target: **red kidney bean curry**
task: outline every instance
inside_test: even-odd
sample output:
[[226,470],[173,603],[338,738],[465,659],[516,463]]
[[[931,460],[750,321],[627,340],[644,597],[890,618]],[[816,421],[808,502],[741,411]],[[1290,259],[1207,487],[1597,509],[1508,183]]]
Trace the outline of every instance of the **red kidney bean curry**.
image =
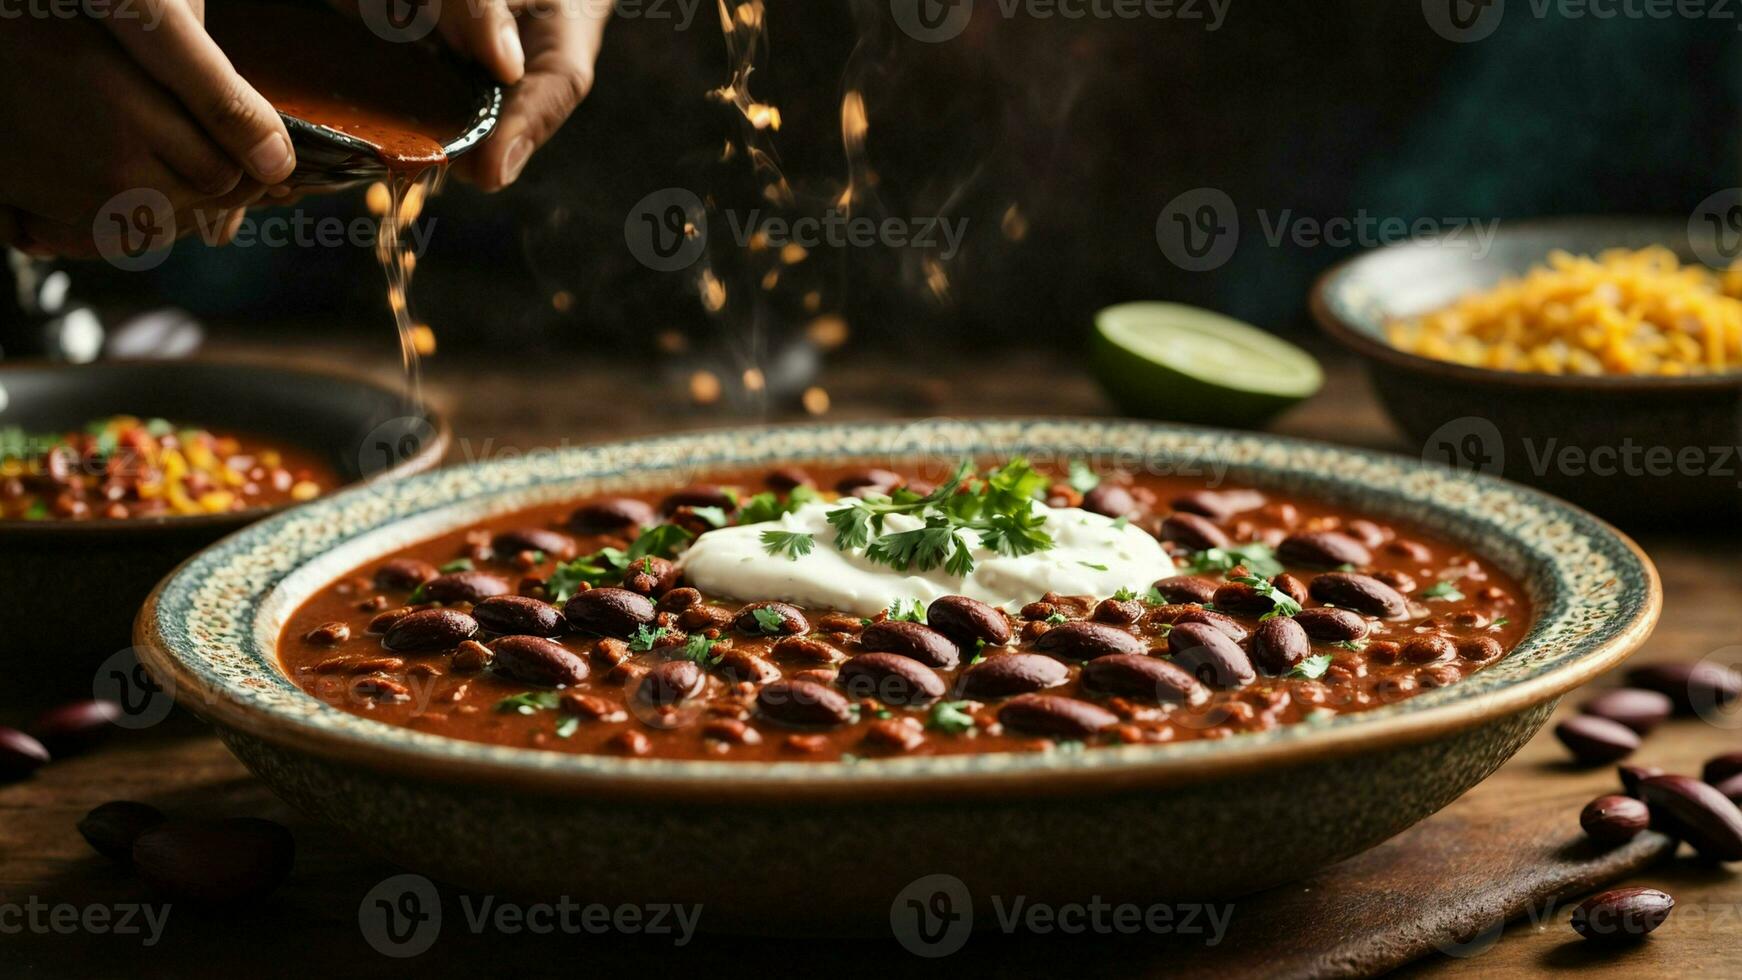
[[233,512],[308,500],[334,489],[340,482],[332,466],[307,449],[255,436],[174,425],[168,420],[116,416],[93,421],[80,431],[40,436],[15,427],[0,429],[0,519],[63,520],[154,518]]
[[961,595],[903,604],[868,617],[750,597],[723,599],[688,586],[671,558],[687,543],[721,525],[769,521],[803,501],[912,501],[929,494],[946,506],[997,480],[942,489],[886,470],[820,469],[718,474],[711,482],[662,493],[600,497],[529,509],[435,538],[354,570],[310,598],[285,624],[278,652],[289,677],[311,694],[356,715],[456,738],[563,752],[726,760],[833,760],[998,751],[1075,751],[1086,747],[1224,737],[1379,707],[1456,681],[1502,657],[1527,631],[1530,613],[1519,585],[1481,557],[1422,530],[1311,501],[1167,476],[1101,476],[1074,466],[1069,479],[1027,471],[1034,497],[1053,507],[1081,507],[1149,532],[1174,561],[1176,573],[1102,595],[1032,595],[1005,610]]

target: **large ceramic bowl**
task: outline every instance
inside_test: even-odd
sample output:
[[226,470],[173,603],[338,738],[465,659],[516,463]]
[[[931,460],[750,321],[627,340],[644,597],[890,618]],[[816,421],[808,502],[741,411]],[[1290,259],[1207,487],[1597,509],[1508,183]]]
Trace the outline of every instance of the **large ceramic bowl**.
[[[76,431],[92,419],[122,413],[271,437],[320,453],[346,483],[385,481],[429,469],[441,460],[450,439],[445,420],[428,408],[411,409],[403,392],[363,377],[336,371],[296,370],[252,361],[201,360],[173,362],[110,362],[86,365],[19,362],[0,366],[0,424],[37,432]],[[250,522],[285,508],[281,506],[215,514],[75,521],[0,519],[0,591],[13,599],[0,604],[0,633],[7,641],[0,691],[12,703],[60,700],[90,693],[97,664],[128,646],[131,626],[141,602],[162,577],[187,557]]]
[[1503,223],[1487,250],[1429,241],[1404,242],[1368,252],[1331,269],[1314,285],[1311,310],[1326,333],[1365,359],[1376,390],[1392,417],[1427,457],[1537,485],[1615,519],[1648,524],[1731,518],[1742,512],[1742,462],[1735,456],[1742,439],[1742,373],[1688,377],[1558,376],[1477,368],[1423,357],[1394,348],[1385,335],[1388,322],[1434,310],[1544,262],[1553,249],[1591,255],[1612,248],[1668,247],[1687,262],[1724,253],[1709,227],[1682,219],[1591,217]]
[[[183,704],[209,720],[236,755],[286,799],[408,867],[466,887],[614,902],[702,901],[712,928],[888,928],[891,902],[904,887],[927,875],[955,875],[975,897],[1024,895],[1035,901],[1133,901],[1245,893],[1299,876],[1376,844],[1440,808],[1496,769],[1542,725],[1560,694],[1615,665],[1646,638],[1660,609],[1659,581],[1649,560],[1627,539],[1594,517],[1530,489],[1400,458],[1266,436],[1133,421],[995,421],[745,429],[645,440],[445,470],[369,491],[341,494],[247,529],[189,561],[144,606],[135,630],[143,661]],[[1323,498],[1424,525],[1478,549],[1520,578],[1538,610],[1529,637],[1505,659],[1457,684],[1369,712],[1219,740],[1061,752],[809,764],[628,759],[487,746],[384,725],[334,709],[299,690],[277,667],[273,642],[286,615],[315,590],[359,563],[490,514],[590,493],[681,482],[698,470],[790,462],[898,461],[1012,454],[1090,456],[1107,463],[1227,470],[1227,479]]]

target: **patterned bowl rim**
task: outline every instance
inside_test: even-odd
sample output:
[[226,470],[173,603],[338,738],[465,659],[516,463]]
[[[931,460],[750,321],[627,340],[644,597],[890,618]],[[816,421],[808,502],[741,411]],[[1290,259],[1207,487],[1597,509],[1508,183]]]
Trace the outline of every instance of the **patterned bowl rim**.
[[[443,783],[482,784],[536,793],[771,801],[919,796],[947,785],[952,794],[1034,794],[1184,784],[1441,738],[1549,701],[1617,664],[1647,639],[1661,610],[1661,588],[1656,569],[1637,545],[1609,524],[1556,498],[1500,479],[1371,451],[1270,435],[1117,419],[1002,418],[875,422],[719,429],[539,452],[447,469],[325,497],[237,532],[191,558],[159,584],[140,612],[134,635],[140,660],[183,706],[217,725],[303,756]],[[274,646],[282,619],[313,591],[362,563],[483,517],[606,490],[674,485],[698,472],[780,464],[994,457],[1016,453],[1055,458],[1100,454],[1159,472],[1205,472],[1258,487],[1362,507],[1375,516],[1423,523],[1494,560],[1524,583],[1536,617],[1525,639],[1502,660],[1456,683],[1379,708],[1218,739],[1030,753],[998,753],[831,762],[749,762],[640,759],[494,746],[397,727],[343,712],[300,690],[278,666]]]

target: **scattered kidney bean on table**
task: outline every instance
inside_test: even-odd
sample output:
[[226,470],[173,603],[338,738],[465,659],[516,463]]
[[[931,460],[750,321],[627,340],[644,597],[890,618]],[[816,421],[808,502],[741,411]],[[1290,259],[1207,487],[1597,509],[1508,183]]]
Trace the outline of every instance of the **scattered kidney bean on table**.
[[[348,712],[421,731],[490,743],[580,753],[728,760],[833,760],[928,754],[1059,749],[1223,737],[1380,707],[1459,680],[1502,657],[1528,630],[1531,613],[1521,587],[1486,559],[1431,534],[1312,501],[1147,474],[1096,477],[1073,465],[1070,474],[1034,474],[1036,498],[1052,508],[1080,507],[1153,534],[1177,568],[1174,574],[1097,596],[1037,594],[1003,609],[961,595],[898,603],[872,616],[791,605],[774,596],[709,596],[686,584],[674,559],[688,543],[718,527],[765,522],[810,501],[911,500],[936,492],[935,484],[886,470],[843,468],[716,474],[705,484],[540,506],[454,531],[357,568],[324,588],[288,618],[278,643],[282,668],[307,692]],[[835,548],[828,539],[798,542],[764,535],[770,552]]]

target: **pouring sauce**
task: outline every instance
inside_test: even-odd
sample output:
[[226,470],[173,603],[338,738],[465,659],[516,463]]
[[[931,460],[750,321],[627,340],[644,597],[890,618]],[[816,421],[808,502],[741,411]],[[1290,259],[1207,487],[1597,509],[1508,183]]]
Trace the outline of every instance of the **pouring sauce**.
[[371,34],[363,24],[325,8],[263,1],[218,4],[208,11],[207,28],[239,72],[281,113],[346,134],[368,145],[386,170],[387,201],[379,219],[375,253],[386,277],[389,306],[395,319],[407,383],[414,404],[421,403],[421,372],[415,328],[409,305],[409,287],[415,259],[401,233],[416,218],[424,201],[440,187],[449,161],[444,146],[465,133],[476,118],[475,99],[466,82],[435,52],[421,44],[391,42]]

